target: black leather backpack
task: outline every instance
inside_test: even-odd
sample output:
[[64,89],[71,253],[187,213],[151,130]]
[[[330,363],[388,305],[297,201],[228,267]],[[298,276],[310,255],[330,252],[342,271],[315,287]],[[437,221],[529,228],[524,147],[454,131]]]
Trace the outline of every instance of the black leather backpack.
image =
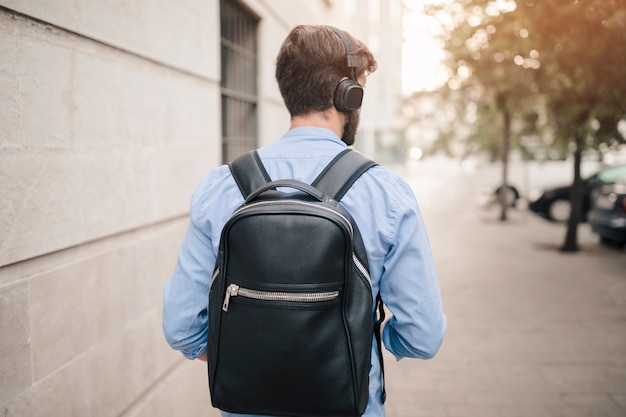
[[245,199],[243,205],[234,212],[223,229],[209,295],[208,371],[211,400],[214,407],[234,413],[298,417],[361,416],[367,406],[372,340],[376,336],[381,364],[380,329],[384,316],[381,298],[376,300],[378,314],[374,313],[374,303],[366,254],[357,225],[339,201],[355,180],[375,163],[355,151],[348,149],[337,156],[311,185],[288,179],[271,181],[255,150],[231,162],[231,171]]

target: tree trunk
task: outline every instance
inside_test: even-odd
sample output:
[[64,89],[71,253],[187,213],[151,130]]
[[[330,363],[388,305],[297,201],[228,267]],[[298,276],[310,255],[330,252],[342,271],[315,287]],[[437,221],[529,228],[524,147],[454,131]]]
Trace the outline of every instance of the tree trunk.
[[578,225],[580,221],[582,212],[582,191],[581,168],[582,152],[584,145],[584,135],[578,132],[575,136],[574,167],[574,178],[570,197],[571,207],[571,211],[569,219],[568,219],[566,235],[564,243],[560,250],[564,252],[577,252],[579,248],[577,239]]
[[508,178],[508,164],[510,143],[511,121],[511,116],[509,110],[505,107],[503,107],[503,134],[501,151],[502,171],[502,185],[499,194],[499,200],[501,208],[500,221],[507,221],[508,200],[507,197],[509,193]]

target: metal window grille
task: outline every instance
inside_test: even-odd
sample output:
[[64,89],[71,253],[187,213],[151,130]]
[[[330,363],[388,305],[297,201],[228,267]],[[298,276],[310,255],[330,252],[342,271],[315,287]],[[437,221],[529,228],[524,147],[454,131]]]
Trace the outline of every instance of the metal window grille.
[[222,161],[226,163],[257,146],[257,104],[258,100],[257,85],[257,36],[258,18],[249,11],[239,2],[232,0],[221,0],[221,72],[222,146]]

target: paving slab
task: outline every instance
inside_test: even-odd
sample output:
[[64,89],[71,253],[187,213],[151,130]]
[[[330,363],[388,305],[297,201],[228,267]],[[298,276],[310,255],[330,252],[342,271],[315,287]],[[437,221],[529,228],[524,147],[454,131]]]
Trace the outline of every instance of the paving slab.
[[421,166],[397,168],[411,184],[420,203],[427,226],[438,270],[449,327],[440,352],[434,359],[426,361],[404,359],[398,362],[390,355],[386,355],[387,417],[566,417],[626,417],[626,253],[622,248],[603,246],[585,223],[579,226],[578,239],[581,250],[573,255],[558,250],[565,238],[565,226],[548,222],[521,208],[510,209],[507,222],[499,222],[499,209],[478,197],[491,172],[479,172],[469,176],[454,165],[425,164]]

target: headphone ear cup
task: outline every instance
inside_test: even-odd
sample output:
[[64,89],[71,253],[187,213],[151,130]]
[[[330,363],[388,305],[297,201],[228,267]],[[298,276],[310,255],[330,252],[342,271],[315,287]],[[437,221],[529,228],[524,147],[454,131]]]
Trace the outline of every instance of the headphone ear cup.
[[339,112],[351,112],[360,108],[362,103],[363,95],[363,87],[353,80],[347,79],[340,82],[335,89],[334,100],[334,105]]

